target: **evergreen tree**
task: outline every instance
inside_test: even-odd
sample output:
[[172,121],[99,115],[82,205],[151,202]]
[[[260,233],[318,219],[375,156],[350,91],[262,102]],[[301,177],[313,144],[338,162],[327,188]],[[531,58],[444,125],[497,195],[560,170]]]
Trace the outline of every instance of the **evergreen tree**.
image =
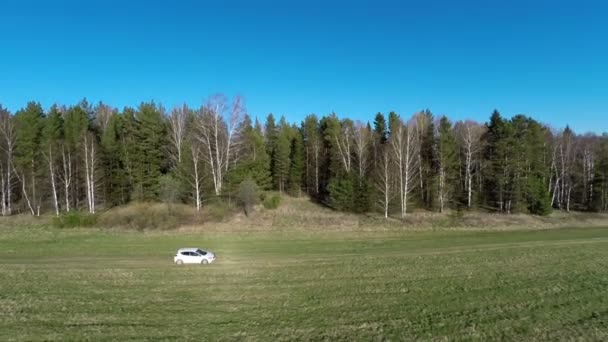
[[365,213],[370,211],[372,207],[373,189],[374,188],[370,185],[370,181],[367,178],[363,179],[358,179],[358,181],[354,183],[354,190],[353,211],[360,213]]
[[161,110],[153,103],[142,103],[138,109],[135,119],[135,129],[134,136],[137,142],[135,146],[134,152],[131,156],[133,164],[133,172],[135,189],[135,198],[142,200],[158,200],[160,191],[159,183],[162,173],[165,160],[164,148],[166,145],[166,129]]
[[261,124],[257,117],[256,116],[255,123],[254,128],[253,128],[257,134],[258,134],[262,137],[264,136],[263,133],[262,125]]
[[292,136],[290,127],[285,124],[280,126],[274,149],[273,162],[273,172],[275,187],[281,192],[287,191],[286,187],[288,182],[290,166],[291,142],[291,136]]
[[121,161],[124,166],[128,187],[125,192],[128,194],[128,202],[136,198],[133,193],[135,189],[135,162],[137,158],[138,149],[136,137],[137,124],[136,119],[136,113],[135,109],[129,107],[125,107],[120,118],[120,131],[119,135],[120,143],[120,157]]
[[354,150],[353,137],[353,122],[347,119],[340,121],[334,113],[321,119],[322,132],[324,143],[324,148],[326,152],[326,156],[323,170],[324,170],[326,189],[326,200],[330,205],[338,210],[342,210],[353,211],[355,194],[356,189],[355,184],[358,183],[354,177],[355,173],[352,167],[352,155]]
[[278,135],[278,129],[275,120],[274,116],[271,112],[266,119],[264,130],[265,146],[267,154],[270,159],[270,170],[272,181],[272,189],[278,189],[277,186],[278,182],[277,181],[275,161],[275,151],[277,143]]
[[268,156],[272,156],[278,135],[278,131],[274,116],[271,112],[267,117],[264,129],[265,137],[265,142],[267,150]]
[[346,176],[346,177],[334,178],[333,177],[328,186],[329,198],[329,204],[333,209],[341,211],[355,211],[355,201],[354,197],[355,189],[355,183],[352,177]]
[[485,178],[487,183],[485,187],[488,191],[485,195],[487,204],[502,212],[510,213],[512,204],[512,167],[513,159],[511,146],[513,141],[511,126],[509,122],[503,119],[498,111],[494,111],[487,126],[487,131],[484,137],[486,148],[484,154],[484,162],[487,164]]
[[249,116],[245,116],[240,131],[241,132],[240,143],[241,148],[239,161],[236,167],[228,175],[229,182],[234,188],[247,179],[254,181],[260,189],[269,190],[272,186],[272,180],[270,172],[270,159],[265,148],[264,139],[260,129],[251,126],[251,120]]
[[121,146],[120,135],[122,127],[123,118],[113,113],[109,120],[106,127],[103,131],[100,142],[101,148],[101,161],[103,172],[103,184],[105,201],[107,206],[114,206],[126,203],[128,199],[128,182],[121,152]]
[[288,179],[289,187],[289,192],[293,195],[300,196],[303,185],[305,160],[304,157],[304,149],[302,132],[295,127],[292,127],[292,132],[294,132],[293,138],[291,143],[290,160],[290,166]]
[[379,145],[384,144],[386,141],[388,137],[388,129],[386,121],[383,114],[379,112],[375,115],[374,122],[373,132],[374,136],[374,141]]
[[[168,190],[181,201],[201,207],[202,199],[209,195],[238,195],[237,186],[248,178],[264,189],[275,189],[297,195],[304,189],[311,197],[336,209],[362,213],[377,206],[386,217],[400,205],[402,218],[410,210],[413,198],[419,199],[418,206],[426,208],[454,208],[456,200],[469,208],[475,204],[504,213],[516,212],[546,215],[554,208],[583,210],[608,211],[608,136],[577,135],[568,127],[556,134],[532,118],[520,114],[506,120],[496,110],[485,125],[472,122],[459,122],[454,128],[445,116],[434,122],[430,110],[419,113],[409,120],[403,120],[393,111],[386,118],[379,112],[370,125],[339,118],[333,113],[320,119],[309,114],[298,127],[287,123],[283,116],[277,123],[270,113],[263,128],[259,121],[249,118],[239,98],[230,107],[222,96],[215,96],[199,111],[189,111],[178,136],[171,118],[164,117],[162,107],[145,102],[136,110],[125,108],[121,114],[101,103],[94,107],[84,100],[68,108],[52,106],[46,116],[39,104],[32,102],[13,116],[0,107],[0,177],[3,215],[10,215],[12,202],[34,215],[46,212],[58,213],[86,207],[93,213],[98,199],[107,208],[134,200],[159,200]],[[169,181],[164,192],[159,186],[161,178]]]
[[371,156],[372,160],[370,165],[373,177],[375,177],[379,168],[379,163],[381,159],[382,147],[386,142],[388,138],[388,127],[385,118],[383,114],[379,112],[376,115],[374,119],[373,126],[370,148],[371,150]]
[[425,110],[415,116],[416,126],[416,130],[420,147],[418,158],[419,176],[419,185],[420,199],[424,207],[428,209],[432,209],[434,204],[434,195],[437,181],[436,166],[436,158],[434,154],[436,147],[435,136],[434,117],[430,110]]
[[303,123],[303,143],[305,146],[305,155],[306,163],[305,167],[306,179],[306,185],[308,194],[312,196],[318,196],[320,188],[320,169],[322,160],[321,151],[323,143],[320,134],[319,119],[313,114],[306,117]]
[[44,173],[42,166],[43,165],[41,151],[41,133],[43,125],[44,114],[40,103],[29,102],[26,107],[15,114],[16,128],[17,133],[16,137],[15,154],[16,154],[15,163],[16,174],[21,184],[22,194],[28,209],[32,215],[40,215],[42,197],[44,193],[41,188],[41,179]]
[[598,212],[608,212],[608,135],[604,134],[597,153],[597,168],[595,172],[596,175],[593,181],[593,193],[591,209]]
[[329,160],[329,172],[328,176],[330,178],[343,176],[350,173],[350,161],[351,155],[345,145],[349,143],[348,134],[349,125],[353,123],[351,121],[341,122],[336,115],[333,113],[328,116],[323,118],[322,122],[323,132],[323,136]]
[[[65,189],[66,207],[75,206],[78,210],[85,191],[85,181],[84,152],[82,146],[82,141],[84,136],[88,130],[89,120],[86,112],[80,104],[69,108],[64,114],[64,150],[62,150],[62,160],[68,164],[68,168],[64,168],[63,177]],[[82,105],[87,105],[86,102]]]
[[397,127],[401,124],[399,115],[395,112],[390,112],[388,118],[388,130],[389,130],[388,134],[389,138],[393,134]]
[[50,194],[55,211],[55,215],[59,215],[60,206],[59,197],[59,183],[57,175],[57,169],[59,164],[61,163],[59,157],[60,156],[59,149],[62,132],[63,121],[58,108],[55,104],[51,108],[44,122],[42,133],[42,143],[43,149],[42,153],[47,165],[48,178],[50,187]]
[[513,174],[511,182],[513,208],[521,212],[527,211],[534,214],[543,215],[548,215],[551,211],[551,201],[550,194],[546,186],[549,175],[549,166],[546,161],[546,157],[548,153],[545,142],[546,136],[546,129],[534,120],[523,115],[518,115],[512,118],[511,122],[514,138],[512,144],[511,163],[511,167]]

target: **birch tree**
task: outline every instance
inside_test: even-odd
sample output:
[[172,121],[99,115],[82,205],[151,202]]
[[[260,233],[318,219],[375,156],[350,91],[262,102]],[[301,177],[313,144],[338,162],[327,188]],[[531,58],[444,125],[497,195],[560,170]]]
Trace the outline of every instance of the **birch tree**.
[[369,146],[371,139],[371,132],[368,126],[359,121],[355,123],[354,130],[354,155],[357,165],[357,169],[359,181],[359,186],[365,177],[369,162]]
[[9,111],[0,106],[0,146],[2,147],[3,157],[0,162],[0,166],[1,204],[2,216],[8,216],[12,214],[13,175],[14,163],[14,155],[16,135],[14,121]]
[[234,137],[238,126],[245,110],[243,99],[237,96],[233,100],[232,104],[229,108],[225,95],[218,94],[210,97],[207,103],[200,111],[197,124],[199,132],[197,138],[201,144],[204,150],[203,157],[211,172],[215,195],[218,196],[222,193],[222,188],[224,181],[224,177],[229,168],[233,165],[232,155],[235,145]]
[[48,166],[48,173],[50,184],[52,201],[56,217],[60,213],[57,178],[58,169],[57,164],[58,154],[57,152],[61,137],[61,127],[62,129],[61,115],[56,105],[50,109],[49,113],[44,121],[44,127],[42,130],[42,145],[45,147],[42,152]]
[[467,208],[472,209],[473,187],[473,181],[474,173],[479,170],[479,154],[482,149],[481,138],[485,131],[484,126],[480,125],[473,121],[461,121],[456,124],[455,129],[461,152],[463,158],[464,180],[464,187],[466,194],[466,200]]
[[85,167],[85,172],[86,194],[88,212],[92,214],[96,213],[96,188],[97,184],[96,181],[97,177],[96,172],[98,164],[98,150],[95,136],[90,132],[86,132],[83,136],[84,157]]
[[587,134],[581,138],[579,142],[580,146],[579,150],[580,154],[579,161],[581,170],[582,186],[580,190],[581,202],[585,207],[586,209],[590,209],[594,200],[593,198],[595,190],[594,190],[596,163],[599,147],[599,142],[596,136]]
[[353,123],[350,119],[340,120],[334,112],[329,115],[321,119],[322,134],[324,141],[324,148],[327,154],[329,171],[328,175],[330,179],[338,176],[342,176],[350,173],[352,169],[352,162],[354,146],[353,145]]
[[439,211],[443,213],[445,208],[453,197],[454,189],[456,188],[457,170],[457,147],[451,123],[444,115],[439,121],[437,128],[437,135],[434,155],[436,156],[436,169],[438,181],[437,186],[437,196],[439,204]]
[[384,144],[378,148],[377,156],[378,156],[376,171],[376,187],[380,195],[378,199],[385,219],[388,218],[390,205],[394,195],[392,190],[393,186],[392,179],[392,172],[391,168],[392,164],[389,146]]
[[570,128],[566,127],[557,137],[557,141],[554,150],[552,167],[555,173],[555,181],[553,191],[552,204],[557,206],[560,209],[564,209],[569,212],[570,210],[570,202],[572,190],[572,169],[574,162],[575,155],[574,134]]
[[86,132],[88,127],[88,122],[87,113],[78,105],[69,108],[63,112],[63,139],[61,149],[61,172],[60,177],[63,184],[66,211],[69,212],[74,204],[77,209],[80,199],[82,176],[81,172],[84,162],[82,145],[83,136]]
[[416,129],[416,121],[412,120],[407,124],[398,119],[393,119],[388,121],[391,126],[391,133],[389,139],[394,162],[396,169],[396,179],[399,186],[399,194],[401,210],[401,218],[405,218],[407,214],[408,196],[415,186],[416,177],[419,176],[419,164],[420,160],[418,156],[420,146],[417,138]]
[[174,163],[177,164],[181,163],[182,159],[182,146],[186,138],[187,134],[187,128],[190,112],[189,108],[185,105],[181,107],[175,108],[171,111],[171,115],[169,117],[169,140],[171,144],[172,151],[171,155],[174,159]]
[[192,189],[194,201],[197,211],[200,211],[202,207],[203,176],[203,172],[201,163],[202,155],[203,151],[202,151],[200,142],[196,139],[191,139],[190,142],[190,149],[189,149],[192,166],[190,172],[189,183]]
[[106,130],[112,119],[115,114],[113,108],[102,103],[98,103],[100,104],[95,108],[95,112],[94,123],[100,128],[102,132]]

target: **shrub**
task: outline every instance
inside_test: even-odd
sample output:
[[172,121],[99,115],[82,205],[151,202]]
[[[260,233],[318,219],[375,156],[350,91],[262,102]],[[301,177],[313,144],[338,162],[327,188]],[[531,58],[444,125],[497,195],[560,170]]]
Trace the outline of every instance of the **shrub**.
[[536,215],[545,216],[549,215],[552,211],[551,202],[551,197],[549,193],[546,189],[542,180],[535,178],[531,178],[528,182],[528,196],[527,200],[528,206],[528,210],[531,214]]
[[272,194],[274,195],[264,197],[263,202],[263,204],[264,208],[269,209],[275,209],[279,207],[281,201],[281,197],[277,194]]
[[253,207],[259,200],[258,188],[255,182],[250,178],[248,178],[241,182],[238,189],[237,198],[239,203],[242,207],[247,217],[253,209]]
[[171,175],[165,175],[160,178],[159,184],[160,182],[160,197],[163,203],[170,205],[177,202],[177,200],[180,196],[180,182]]
[[355,191],[353,182],[351,177],[344,177],[342,178],[333,178],[330,182],[328,186],[329,194],[329,204],[333,209],[343,211],[354,211],[355,207],[354,202],[354,195]]
[[112,209],[100,215],[98,222],[100,226],[109,227],[115,227],[141,230],[148,229],[172,229],[180,226],[194,223],[197,217],[195,209],[186,205],[178,204],[171,205],[156,203],[138,203]]
[[77,211],[73,211],[53,218],[52,222],[54,227],[61,228],[69,228],[86,227],[90,227],[95,225],[97,221],[97,217],[95,214],[91,214]]
[[205,212],[206,212],[211,220],[219,222],[224,220],[228,217],[232,215],[232,209],[226,202],[218,200],[210,203],[204,207]]

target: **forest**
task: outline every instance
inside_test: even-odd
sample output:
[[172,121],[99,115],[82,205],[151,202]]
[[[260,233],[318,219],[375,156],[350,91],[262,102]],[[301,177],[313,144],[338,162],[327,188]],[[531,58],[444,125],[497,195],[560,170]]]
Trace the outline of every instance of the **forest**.
[[360,213],[374,212],[385,217],[403,218],[416,209],[444,212],[450,210],[481,210],[490,212],[547,215],[553,210],[608,212],[608,135],[578,134],[568,127],[555,129],[526,115],[505,117],[495,110],[487,122],[457,121],[423,110],[412,115],[403,115],[393,112],[372,114],[368,122],[355,121],[332,113],[321,117],[310,113],[302,122],[292,123],[271,114],[261,120],[249,116],[242,97],[229,98],[218,93],[209,97],[200,108],[179,107],[168,109],[153,102],[142,103],[136,108],[116,109],[102,103],[93,105],[84,100],[71,106],[53,105],[46,112],[40,104],[33,101],[14,113],[0,106],[0,139],[1,209],[4,216],[25,213],[35,216],[80,211],[91,213],[134,202],[177,202],[190,205],[199,210],[212,201],[230,201],[244,183],[255,184],[256,189],[276,191],[289,196],[309,196],[313,200],[336,210]]

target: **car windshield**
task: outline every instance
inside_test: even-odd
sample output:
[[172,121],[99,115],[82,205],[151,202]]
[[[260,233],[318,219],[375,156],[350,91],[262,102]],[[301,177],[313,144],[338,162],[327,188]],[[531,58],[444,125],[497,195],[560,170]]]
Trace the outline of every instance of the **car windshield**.
[[198,248],[197,253],[201,255],[206,255],[207,253],[208,252],[199,249]]

